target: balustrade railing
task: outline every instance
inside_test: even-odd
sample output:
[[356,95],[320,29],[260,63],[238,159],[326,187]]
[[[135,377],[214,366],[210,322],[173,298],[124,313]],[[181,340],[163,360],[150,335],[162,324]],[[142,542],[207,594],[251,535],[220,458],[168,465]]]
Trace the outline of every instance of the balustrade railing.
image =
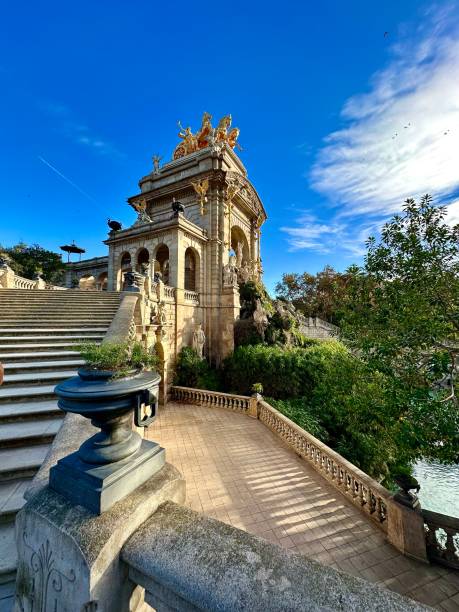
[[173,386],[171,389],[173,398],[177,401],[186,403],[190,403],[225,408],[238,412],[245,413],[249,411],[251,398],[247,396],[232,395],[218,392],[191,388],[178,386]]
[[22,276],[15,275],[14,278],[14,288],[17,289],[35,289],[37,284],[37,280],[32,280],[21,277]]
[[261,399],[258,410],[258,418],[292,448],[300,456],[306,460],[325,478],[373,520],[383,531],[387,532],[387,517],[391,494],[388,490],[312,435],[297,425],[266,402]]
[[199,295],[196,291],[185,290],[184,293],[184,297],[185,301],[187,301],[191,302],[195,304],[199,304]]
[[175,299],[175,288],[167,285],[165,285],[164,288],[164,295],[166,299],[170,299],[171,300]]
[[430,560],[454,568],[459,569],[459,518],[452,517],[431,511],[427,510],[423,510],[422,514],[424,519],[426,534],[427,554]]
[[[183,402],[225,408],[255,416],[294,450],[300,456],[306,460],[328,481],[340,491],[376,523],[383,531],[387,533],[388,516],[391,494],[388,490],[312,435],[297,425],[263,400],[252,397],[242,396],[185,387],[173,386],[171,390],[173,399]],[[259,406],[255,409],[251,408],[253,400]]]

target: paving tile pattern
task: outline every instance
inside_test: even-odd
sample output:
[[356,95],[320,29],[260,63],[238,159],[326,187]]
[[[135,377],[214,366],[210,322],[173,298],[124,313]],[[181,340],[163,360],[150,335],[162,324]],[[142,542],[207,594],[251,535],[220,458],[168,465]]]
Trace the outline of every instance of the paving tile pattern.
[[165,446],[167,460],[182,472],[187,481],[187,505],[192,508],[326,565],[381,585],[441,610],[459,612],[459,572],[410,560],[402,555],[386,541],[383,533],[342,495],[259,421],[221,409],[174,403],[168,403],[148,432],[147,436]]

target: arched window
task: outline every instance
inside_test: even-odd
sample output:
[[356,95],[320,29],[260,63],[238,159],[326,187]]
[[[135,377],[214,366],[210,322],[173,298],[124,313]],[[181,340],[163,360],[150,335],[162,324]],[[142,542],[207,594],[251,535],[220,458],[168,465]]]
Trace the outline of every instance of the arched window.
[[121,276],[120,280],[121,290],[125,290],[125,275],[126,273],[131,271],[132,270],[131,263],[131,258],[130,253],[126,252],[121,256],[120,271]]
[[154,272],[160,272],[162,276],[162,280],[167,286],[169,283],[169,250],[167,246],[163,244],[158,247],[156,251],[155,259]]
[[144,270],[145,266],[148,266],[149,262],[149,253],[147,249],[143,248],[138,252],[137,257],[137,262],[136,269],[137,271],[142,273]]
[[196,278],[196,258],[194,253],[191,248],[187,248],[185,252],[185,265],[184,286],[185,290],[196,291],[196,285],[197,287]]

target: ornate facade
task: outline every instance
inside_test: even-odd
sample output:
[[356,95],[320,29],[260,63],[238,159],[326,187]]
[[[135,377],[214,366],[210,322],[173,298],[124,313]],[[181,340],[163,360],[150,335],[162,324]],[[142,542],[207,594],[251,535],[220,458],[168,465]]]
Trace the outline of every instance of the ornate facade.
[[[221,121],[205,142],[206,146],[182,155],[175,150],[173,160],[160,167],[159,158],[155,155],[153,171],[139,181],[140,192],[127,200],[137,213],[137,219],[131,227],[110,233],[105,243],[109,249],[108,259],[88,260],[87,273],[98,279],[106,279],[105,286],[95,282],[93,288],[124,290],[132,272],[141,273],[147,280],[152,298],[163,302],[163,319],[168,321],[161,335],[159,351],[167,361],[173,361],[182,346],[191,346],[195,329],[201,324],[206,338],[204,353],[212,362],[217,363],[234,349],[233,328],[240,307],[237,280],[259,279],[262,272],[260,253],[260,227],[266,219],[266,213],[259,196],[247,177],[247,171],[232,148],[232,142],[222,132]],[[67,284],[74,285],[85,273],[85,261],[69,265]],[[209,116],[205,113],[202,123],[210,125]],[[161,287],[161,297],[157,290],[158,282]],[[90,263],[100,264],[97,270]],[[215,136],[220,128],[220,137]]]

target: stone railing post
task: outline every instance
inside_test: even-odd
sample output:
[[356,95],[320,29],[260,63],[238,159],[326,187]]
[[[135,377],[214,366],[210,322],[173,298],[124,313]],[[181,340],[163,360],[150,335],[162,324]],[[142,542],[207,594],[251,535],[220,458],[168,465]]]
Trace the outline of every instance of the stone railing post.
[[387,537],[389,542],[405,555],[423,562],[428,562],[424,521],[420,507],[411,508],[400,503],[393,496],[389,503],[388,516]]
[[249,408],[249,409],[247,413],[250,417],[257,419],[258,417],[258,402],[263,399],[261,395],[259,393],[255,393],[250,397]]
[[42,290],[46,289],[46,283],[39,273],[35,277],[35,289],[38,290]]
[[6,260],[0,257],[0,288],[4,288],[7,289],[16,287],[14,282],[15,274],[13,270],[9,266]]

